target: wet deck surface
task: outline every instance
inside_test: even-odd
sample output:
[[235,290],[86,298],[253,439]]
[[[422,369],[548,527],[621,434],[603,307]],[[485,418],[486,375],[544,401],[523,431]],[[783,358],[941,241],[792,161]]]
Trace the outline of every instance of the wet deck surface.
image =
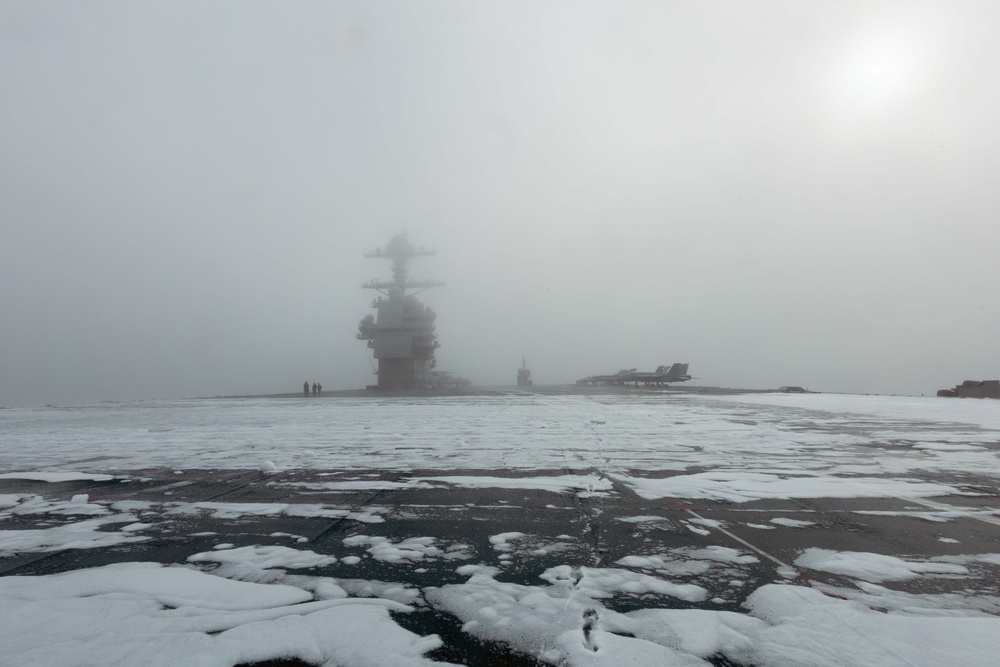
[[[370,484],[441,475],[441,471],[414,471],[405,475],[352,471],[348,473],[298,471],[270,474],[253,471],[130,471],[111,481],[42,482],[16,479],[0,479],[0,494],[40,496],[47,501],[67,501],[86,493],[89,504],[126,510],[123,500],[150,503],[131,511],[146,527],[136,532],[148,541],[106,547],[19,553],[0,558],[0,575],[40,575],[125,561],[186,562],[187,557],[219,546],[284,545],[336,556],[361,558],[356,564],[338,563],[309,571],[312,575],[406,583],[422,589],[466,580],[454,571],[465,562],[499,567],[505,581],[537,585],[539,573],[558,565],[613,567],[623,557],[656,554],[683,548],[728,547],[759,557],[759,562],[710,576],[693,575],[687,580],[709,589],[709,601],[693,603],[656,595],[623,599],[616,608],[625,611],[645,606],[740,610],[745,597],[763,583],[789,580],[778,571],[810,547],[919,558],[1000,551],[1000,497],[983,481],[981,495],[932,498],[766,500],[740,503],[642,498],[617,482],[611,492],[558,492],[534,489],[462,488],[437,482],[432,488],[396,488],[329,491],[302,486],[354,480]],[[465,559],[378,560],[363,544],[345,544],[344,539],[356,536],[383,537],[394,543],[413,537],[433,537],[439,546],[465,545]],[[973,589],[996,593],[1000,567],[983,566],[980,580],[937,578],[887,584],[899,590],[918,593]],[[0,530],[45,529],[82,520],[64,507],[60,512],[7,515],[0,523]],[[344,516],[296,516],[287,509],[269,514],[245,514],[237,508],[253,507],[262,513],[259,504],[338,508]],[[851,579],[823,572],[804,572],[814,585],[851,586]],[[500,550],[490,537],[513,532],[524,534]],[[771,523],[774,518],[814,522],[794,527]],[[746,582],[736,589],[730,583],[734,576]],[[540,475],[564,474],[568,471],[535,471]],[[478,474],[498,477],[496,470]]]
[[[432,488],[398,488],[334,491],[309,488],[335,481],[396,482],[440,475],[442,471],[414,471],[405,475],[352,471],[343,473],[302,471],[268,474],[255,471],[129,471],[116,480],[50,483],[15,479],[0,479],[0,494],[40,496],[47,501],[69,501],[86,493],[88,504],[126,510],[123,501],[138,501],[144,509],[131,511],[147,527],[138,532],[149,540],[107,547],[13,554],[0,559],[1,575],[42,575],[130,560],[185,564],[190,556],[223,546],[284,545],[338,557],[355,556],[361,559],[351,565],[342,560],[304,573],[360,583],[354,594],[365,595],[364,581],[394,582],[425,590],[466,581],[455,569],[466,562],[499,567],[498,580],[536,586],[542,573],[557,565],[612,567],[623,557],[716,546],[730,547],[758,557],[758,561],[671,580],[677,583],[694,583],[709,590],[707,601],[689,602],[662,595],[620,596],[604,604],[622,613],[646,607],[743,611],[742,602],[759,586],[780,580],[834,591],[855,585],[850,578],[799,569],[799,580],[779,571],[809,547],[920,558],[1000,551],[1000,519],[988,511],[1000,512],[1000,498],[982,485],[983,495],[926,499],[839,499],[771,500],[740,503],[642,498],[618,482],[609,493],[558,492],[533,489],[461,488],[441,483]],[[414,613],[394,615],[398,623],[420,635],[439,634],[445,645],[427,657],[471,665],[534,665],[540,663],[499,643],[476,640],[464,631],[458,618],[426,606]],[[388,538],[390,544],[414,537],[433,537],[442,550],[458,544],[466,551],[462,559],[433,558],[392,562],[375,558],[365,544],[345,544],[345,539],[359,536]],[[940,593],[974,590],[995,595],[1000,581],[1000,566],[981,566],[970,578],[925,578],[885,584],[908,593]],[[10,515],[0,522],[0,531],[46,528],[81,520],[72,514],[48,513]],[[238,508],[274,505],[339,508],[348,514],[338,517],[296,516],[293,510],[267,515],[243,515]],[[597,473],[593,470],[518,472],[522,476]],[[498,548],[492,536],[516,532],[524,535]],[[797,528],[770,523],[773,518],[814,522]],[[946,522],[927,518],[943,504],[951,511]],[[463,475],[498,477],[497,471],[463,471]],[[724,666],[734,664],[721,657],[710,662]],[[965,507],[970,514],[956,517],[956,509]]]
[[[396,623],[420,635],[439,634],[444,644],[428,657],[467,665],[536,665],[538,661],[499,642],[477,639],[435,594],[445,585],[471,596],[475,566],[486,566],[495,585],[517,584],[564,599],[616,612],[650,609],[700,609],[748,614],[747,597],[769,583],[793,584],[899,615],[1000,616],[1000,495],[993,470],[1000,451],[1000,431],[986,405],[813,396],[797,406],[704,399],[672,393],[664,396],[601,394],[568,397],[520,394],[480,400],[266,400],[183,402],[7,413],[3,469],[26,471],[0,475],[0,576],[47,575],[116,563],[147,562],[182,565],[262,584],[319,579],[349,595],[413,603],[414,612],[392,614]],[[802,557],[816,548],[860,565],[916,567],[920,574],[892,579],[838,572]],[[288,564],[299,557],[292,549],[332,558],[311,558],[312,567]],[[281,551],[285,560],[268,571],[267,554]],[[243,569],[212,559],[228,551]],[[32,481],[59,478],[61,469],[79,481]],[[727,667],[735,664],[718,654],[709,661]],[[553,583],[554,571],[567,571],[567,582]],[[879,565],[878,554],[901,560]]]

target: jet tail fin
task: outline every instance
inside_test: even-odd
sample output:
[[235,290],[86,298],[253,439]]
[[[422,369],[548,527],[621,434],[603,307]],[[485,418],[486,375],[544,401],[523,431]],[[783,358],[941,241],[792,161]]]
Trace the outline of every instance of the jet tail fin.
[[689,363],[673,363],[666,374],[666,382],[677,381],[685,381],[692,378],[688,374]]

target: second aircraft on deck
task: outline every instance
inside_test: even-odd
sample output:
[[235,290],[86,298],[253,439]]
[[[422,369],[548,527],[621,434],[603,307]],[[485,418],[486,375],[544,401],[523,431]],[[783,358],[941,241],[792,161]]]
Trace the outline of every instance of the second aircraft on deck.
[[689,363],[675,363],[669,367],[660,365],[654,372],[639,372],[635,369],[624,369],[613,375],[599,375],[586,377],[576,381],[577,385],[624,385],[634,383],[637,387],[639,383],[660,386],[675,382],[681,382],[693,379],[688,373]]

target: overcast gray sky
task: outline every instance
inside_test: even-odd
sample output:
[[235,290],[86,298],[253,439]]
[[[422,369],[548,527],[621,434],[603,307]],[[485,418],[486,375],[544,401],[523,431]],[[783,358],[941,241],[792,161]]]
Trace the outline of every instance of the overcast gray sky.
[[353,337],[373,295],[359,284],[390,275],[388,262],[362,257],[401,229],[439,254],[414,261],[412,275],[448,283],[420,297],[438,313],[438,365],[482,384],[512,384],[523,354],[539,384],[569,383],[585,375],[685,361],[703,384],[744,387],[800,384],[817,390],[921,394],[966,380],[1000,377],[1000,261],[1000,76],[1000,4],[993,2],[586,2],[52,2],[3,0],[0,11],[0,406],[290,391],[317,379],[329,390],[373,383],[369,350]]

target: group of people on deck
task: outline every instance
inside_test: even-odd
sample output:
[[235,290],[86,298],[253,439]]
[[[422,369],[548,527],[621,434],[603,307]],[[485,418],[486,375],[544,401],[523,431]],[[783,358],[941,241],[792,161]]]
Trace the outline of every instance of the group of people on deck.
[[[313,383],[311,386],[311,391],[313,396],[321,396],[322,389],[322,385],[318,383]],[[303,385],[303,393],[305,397],[310,396],[310,386],[307,380]]]

